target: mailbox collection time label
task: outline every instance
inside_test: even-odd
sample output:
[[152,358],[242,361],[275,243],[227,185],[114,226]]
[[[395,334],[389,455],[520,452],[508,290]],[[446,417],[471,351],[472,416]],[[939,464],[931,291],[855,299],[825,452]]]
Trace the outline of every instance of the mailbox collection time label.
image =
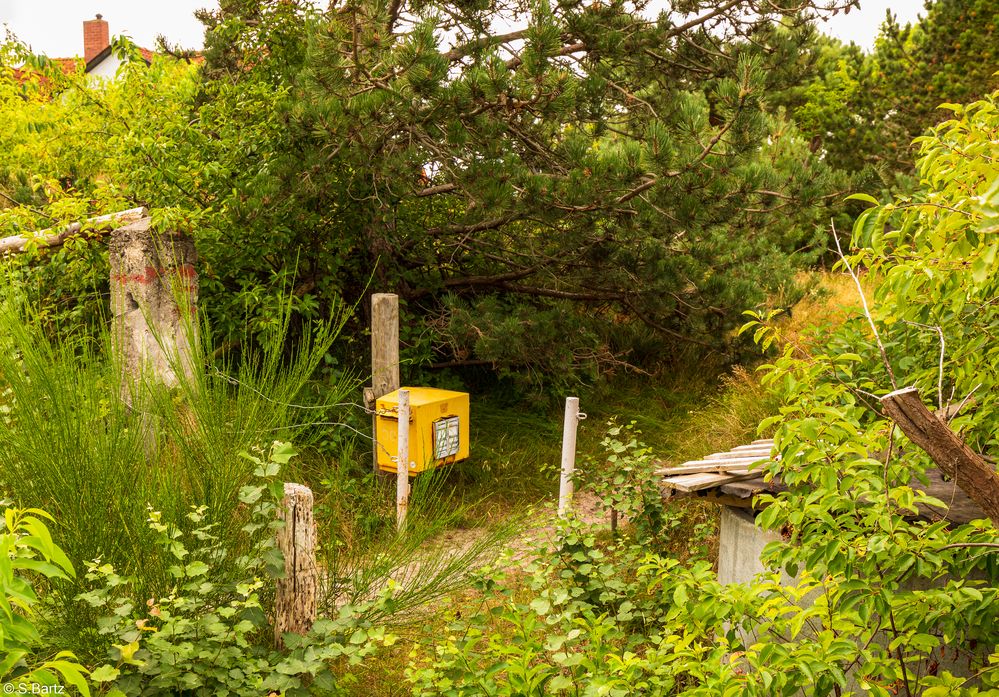
[[459,416],[451,416],[439,419],[433,422],[433,433],[434,459],[443,459],[457,455],[459,448]]

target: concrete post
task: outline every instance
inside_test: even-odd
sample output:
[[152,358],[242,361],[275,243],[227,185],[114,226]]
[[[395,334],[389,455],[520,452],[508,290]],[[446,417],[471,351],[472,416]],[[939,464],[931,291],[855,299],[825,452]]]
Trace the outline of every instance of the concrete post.
[[146,217],[111,232],[110,242],[111,292],[114,350],[122,368],[121,395],[129,405],[136,406],[145,381],[171,388],[180,385],[181,377],[192,378],[194,368],[194,350],[197,345],[197,321],[196,312],[198,287],[193,240],[183,235],[156,232],[151,229],[151,218]]

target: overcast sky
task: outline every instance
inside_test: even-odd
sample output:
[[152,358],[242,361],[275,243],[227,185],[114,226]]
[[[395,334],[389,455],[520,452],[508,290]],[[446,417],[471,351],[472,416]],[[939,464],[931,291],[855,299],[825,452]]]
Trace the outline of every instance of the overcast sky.
[[[22,40],[31,45],[34,51],[54,57],[68,57],[82,54],[82,22],[100,13],[109,22],[111,35],[126,34],[143,47],[154,47],[156,35],[163,34],[172,42],[188,48],[200,48],[202,39],[201,24],[192,16],[195,9],[218,6],[216,0],[0,0],[0,23],[4,23]],[[889,6],[903,24],[916,18],[923,8],[923,0],[861,0],[861,9],[837,16],[822,25],[823,30],[846,41],[852,41],[870,49]]]

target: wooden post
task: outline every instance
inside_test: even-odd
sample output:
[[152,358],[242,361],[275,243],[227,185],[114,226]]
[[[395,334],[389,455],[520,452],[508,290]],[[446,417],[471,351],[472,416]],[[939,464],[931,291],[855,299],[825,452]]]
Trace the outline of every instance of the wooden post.
[[397,453],[397,531],[402,532],[405,526],[409,497],[409,441],[410,403],[408,390],[400,390],[398,404],[398,430]]
[[313,493],[307,486],[287,482],[284,486],[284,497],[279,516],[285,524],[276,534],[278,548],[284,556],[285,577],[277,580],[275,603],[275,639],[278,646],[283,648],[283,634],[290,632],[305,634],[310,630],[317,616],[317,589],[316,534],[313,510]]
[[567,397],[565,407],[562,444],[560,484],[558,510],[558,516],[565,518],[571,508],[574,489],[573,477],[574,473],[577,426],[580,419],[579,406],[579,400],[575,397]]
[[951,478],[999,529],[999,475],[995,467],[970,448],[946,423],[928,410],[921,400],[916,388],[910,387],[895,391],[881,398],[881,403],[888,415],[894,420],[909,439],[928,454],[944,474]]
[[[378,293],[372,295],[371,306],[371,328],[372,376],[371,403],[365,406],[373,410],[377,399],[400,388],[399,353],[399,303],[397,294]],[[373,441],[373,471],[378,474],[378,441]],[[372,437],[377,440],[377,415],[372,415]]]

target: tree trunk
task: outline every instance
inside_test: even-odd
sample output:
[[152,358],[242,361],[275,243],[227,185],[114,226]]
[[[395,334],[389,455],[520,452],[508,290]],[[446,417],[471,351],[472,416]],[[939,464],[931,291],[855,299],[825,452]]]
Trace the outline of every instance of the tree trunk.
[[910,387],[895,391],[881,398],[881,402],[887,414],[895,421],[906,436],[929,455],[945,475],[951,478],[982,510],[995,526],[999,529],[999,475],[996,468],[975,452],[943,421],[928,410],[921,400],[916,388]]

